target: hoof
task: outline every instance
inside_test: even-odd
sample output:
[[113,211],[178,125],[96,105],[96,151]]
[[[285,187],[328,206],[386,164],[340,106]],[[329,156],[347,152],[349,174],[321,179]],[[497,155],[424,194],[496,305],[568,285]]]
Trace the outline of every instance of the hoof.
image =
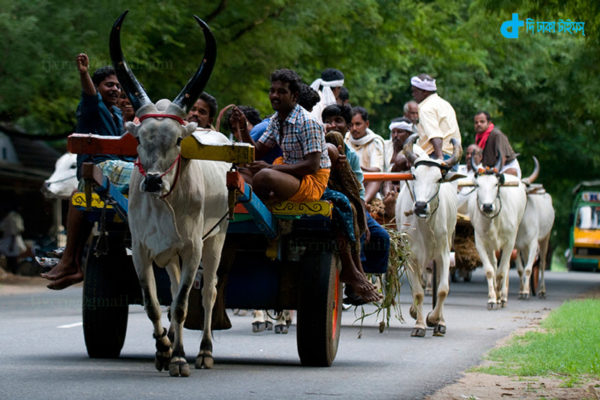
[[425,337],[425,329],[423,328],[414,327],[411,333],[411,337]]
[[438,319],[434,321],[434,320],[430,318],[431,314],[431,312],[429,312],[426,318],[426,323],[428,327],[433,327],[437,326],[439,322],[439,317]]
[[529,293],[520,293],[518,298],[520,299],[518,300],[529,300]]
[[385,322],[383,321],[382,320],[379,324],[379,332],[382,333],[384,332],[385,328]]
[[212,354],[204,354],[200,353],[196,359],[195,364],[195,368],[198,369],[212,369],[214,365],[214,360],[212,356]]
[[279,324],[274,326],[274,332],[277,334],[287,334],[288,332],[288,326],[285,324]]
[[264,331],[266,328],[266,323],[264,322],[253,322],[252,325],[252,332],[256,333]]
[[501,300],[500,304],[500,308],[505,308],[507,301],[505,300]]
[[273,322],[269,321],[265,321],[265,329],[269,331],[273,330]]
[[410,316],[414,319],[416,320],[417,316],[416,307],[415,309],[414,305],[411,305],[409,311]]
[[170,362],[171,358],[171,351],[165,352],[161,352],[157,351],[155,354],[155,366],[158,371],[167,370],[169,367]]
[[168,368],[170,376],[175,376],[188,377],[190,374],[190,369],[188,364],[184,358],[178,357],[174,357],[169,364]]
[[494,302],[488,302],[487,305],[487,309],[489,310],[493,310],[497,309],[497,304]]
[[433,332],[433,336],[437,336],[442,337],[445,335],[446,331],[446,326],[444,325],[437,324],[434,328]]
[[538,296],[541,299],[545,299],[546,297],[546,293],[544,292],[540,292]]

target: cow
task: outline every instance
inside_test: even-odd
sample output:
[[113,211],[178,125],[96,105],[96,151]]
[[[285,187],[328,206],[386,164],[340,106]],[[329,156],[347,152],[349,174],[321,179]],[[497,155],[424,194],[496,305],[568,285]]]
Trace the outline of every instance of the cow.
[[77,155],[72,153],[66,153],[59,157],[55,164],[55,169],[51,176],[44,182],[42,189],[44,196],[48,198],[56,198],[65,200],[70,198],[72,194],[77,188],[78,181],[76,175],[76,159]]
[[555,214],[551,196],[544,191],[542,187],[533,187],[532,183],[539,174],[539,163],[537,159],[533,157],[535,165],[534,171],[531,176],[522,180],[528,186],[527,195],[527,202],[524,214],[521,223],[520,223],[515,245],[518,253],[516,261],[516,265],[520,278],[520,284],[519,299],[528,299],[530,292],[530,279],[533,265],[537,256],[539,255],[539,264],[541,276],[541,281],[539,293],[540,297],[544,297],[546,292],[545,288],[544,273],[546,266],[548,249],[552,227],[554,222]]
[[[432,159],[427,156],[416,157],[411,148],[418,135],[414,134],[407,139],[404,149],[407,158],[411,163],[414,180],[405,182],[396,201],[396,221],[397,229],[407,233],[411,254],[407,262],[408,277],[412,292],[413,302],[410,309],[411,316],[416,319],[416,324],[411,333],[412,337],[424,337],[426,325],[434,328],[433,336],[444,336],[447,327],[443,315],[443,304],[449,292],[450,249],[456,224],[456,216],[457,188],[451,181],[459,176],[449,170],[459,161],[462,150],[459,143],[451,139],[454,149],[452,157],[446,161]],[[423,271],[431,261],[435,262],[436,279],[438,283],[436,290],[437,301],[433,309],[424,320],[422,308],[424,297],[422,282]]]
[[[212,352],[211,318],[216,295],[217,272],[228,223],[225,217],[228,210],[226,176],[230,164],[223,162],[185,159],[181,157],[179,145],[183,138],[193,133],[196,128],[196,123],[185,123],[183,119],[202,91],[211,73],[216,57],[216,45],[214,37],[205,22],[194,16],[203,31],[206,43],[204,58],[195,74],[172,102],[165,99],[153,104],[124,59],[121,48],[120,32],[127,10],[114,23],[110,36],[110,55],[120,83],[128,96],[140,120],[139,124],[128,122],[125,127],[138,141],[138,159],[130,180],[128,222],[131,234],[133,263],[142,289],[145,310],[154,327],[153,335],[156,345],[155,367],[160,371],[167,368],[171,376],[189,376],[190,369],[186,361],[183,345],[182,332],[188,306],[188,297],[198,269],[201,265],[203,282],[202,301],[204,312],[203,336],[195,364],[195,368],[212,368],[214,363]],[[169,309],[171,321],[168,331],[162,325],[152,264],[166,268],[171,281],[172,302]]]
[[[474,181],[476,188],[474,196],[470,196],[468,210],[475,235],[475,244],[485,272],[488,286],[488,301],[487,306],[489,310],[497,309],[499,304],[504,308],[508,299],[508,276],[511,254],[515,244],[518,228],[524,214],[526,203],[525,185],[516,176],[499,173],[502,158],[498,156],[498,163],[492,168],[478,168],[472,165],[475,172]],[[500,259],[498,263],[496,254],[496,250],[500,250]]]

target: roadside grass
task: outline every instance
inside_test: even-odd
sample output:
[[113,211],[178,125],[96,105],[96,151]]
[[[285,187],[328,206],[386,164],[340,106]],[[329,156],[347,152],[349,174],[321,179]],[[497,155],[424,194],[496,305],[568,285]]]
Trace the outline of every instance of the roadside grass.
[[548,317],[541,323],[541,330],[529,332],[513,338],[504,346],[493,350],[488,354],[487,359],[493,361],[491,365],[474,368],[473,371],[496,375],[517,376],[549,376],[560,377],[563,381],[563,387],[573,387],[586,377],[600,378],[600,300],[594,299],[569,301],[550,313]]

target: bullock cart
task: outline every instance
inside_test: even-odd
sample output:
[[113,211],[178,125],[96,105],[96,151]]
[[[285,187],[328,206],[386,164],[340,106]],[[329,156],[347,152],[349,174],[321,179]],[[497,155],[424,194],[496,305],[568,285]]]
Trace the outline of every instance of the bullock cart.
[[[302,365],[331,366],[336,354],[340,335],[342,293],[340,279],[340,262],[335,250],[331,219],[332,205],[328,202],[293,203],[283,202],[267,207],[255,196],[236,170],[235,165],[253,161],[255,148],[246,144],[220,145],[203,145],[190,135],[181,141],[181,157],[231,162],[233,166],[226,176],[229,193],[229,212],[222,217],[230,220],[218,274],[219,280],[216,306],[213,315],[213,329],[226,329],[231,326],[225,308],[291,310],[297,310],[297,347]],[[96,224],[83,260],[85,273],[83,297],[83,325],[86,347],[90,357],[119,357],[126,333],[129,304],[142,304],[142,295],[129,250],[131,243],[127,223],[128,205],[126,196],[117,191],[93,164],[84,164],[82,173],[86,183],[84,191],[73,196],[73,201]],[[137,142],[129,133],[120,138],[114,138],[83,134],[72,134],[67,144],[72,153],[135,155]],[[198,275],[191,293],[185,328],[202,330],[201,274]],[[165,271],[154,266],[160,304],[171,304],[170,283]]]

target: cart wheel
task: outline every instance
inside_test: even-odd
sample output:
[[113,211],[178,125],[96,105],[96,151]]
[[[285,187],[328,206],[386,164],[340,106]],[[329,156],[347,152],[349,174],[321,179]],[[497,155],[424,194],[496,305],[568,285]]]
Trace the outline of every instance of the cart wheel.
[[335,358],[338,348],[341,325],[342,301],[341,283],[339,277],[340,267],[339,258],[328,251],[307,252],[302,259],[301,282],[299,289],[299,298],[297,320],[297,343],[298,351],[302,365],[307,366],[330,366]]
[[[117,358],[123,346],[127,327],[128,311],[128,304],[126,292],[123,287],[125,272],[124,264],[127,260],[123,250],[122,255],[117,252],[97,257],[93,252],[98,237],[94,237],[88,247],[87,254],[85,258],[84,271],[83,305],[82,309],[84,337],[88,354],[92,358]],[[117,246],[110,246],[112,250]]]

